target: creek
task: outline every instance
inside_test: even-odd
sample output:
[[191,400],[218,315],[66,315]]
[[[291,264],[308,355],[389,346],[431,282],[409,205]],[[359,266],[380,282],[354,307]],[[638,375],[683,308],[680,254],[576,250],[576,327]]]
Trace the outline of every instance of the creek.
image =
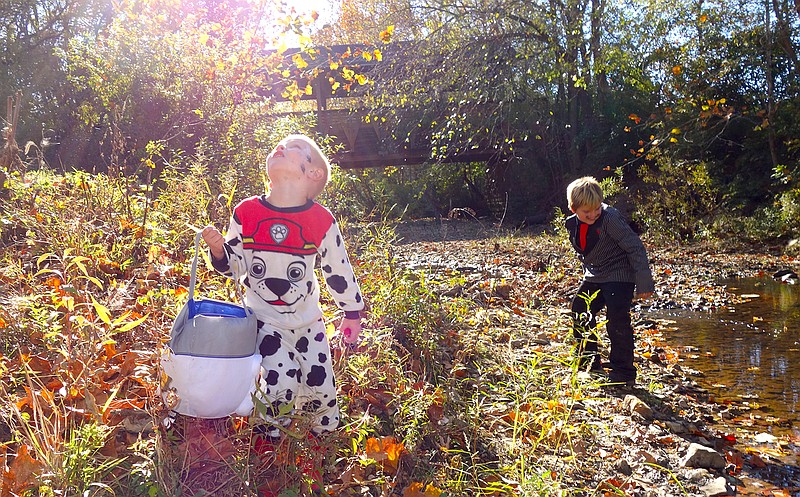
[[749,405],[769,416],[797,422],[800,406],[800,284],[794,285],[766,278],[742,278],[722,281],[731,293],[741,297],[743,301],[719,310],[706,313],[683,310],[663,310],[643,311],[642,315],[661,321],[665,340],[672,347],[678,350],[684,366],[705,373],[697,382],[720,400],[728,400]]

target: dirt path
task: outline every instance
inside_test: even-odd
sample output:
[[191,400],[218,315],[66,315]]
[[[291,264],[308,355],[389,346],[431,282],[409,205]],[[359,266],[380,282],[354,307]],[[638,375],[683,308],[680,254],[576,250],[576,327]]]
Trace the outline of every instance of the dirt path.
[[[779,496],[800,495],[800,473],[795,455],[800,448],[800,433],[791,420],[764,421],[764,416],[743,403],[718,404],[696,381],[704,374],[681,366],[680,354],[671,348],[658,322],[637,319],[637,366],[640,372],[638,388],[628,391],[590,387],[587,397],[574,406],[573,422],[607,428],[594,434],[582,450],[573,448],[571,456],[581,460],[578,464],[566,465],[554,459],[553,468],[559,467],[572,489],[588,491],[587,495],[728,495]],[[396,227],[402,241],[394,248],[396,258],[404,267],[457,276],[460,284],[443,283],[442,296],[466,296],[477,302],[486,302],[485,313],[505,312],[494,337],[525,358],[532,348],[544,347],[555,355],[565,352],[568,330],[565,312],[582,271],[571,249],[544,227],[538,230],[508,231],[490,223],[452,220],[409,222]],[[656,297],[645,304],[654,308],[683,308],[701,312],[736,304],[736,299],[716,282],[724,277],[765,275],[784,267],[796,268],[796,261],[776,254],[710,246],[663,247],[647,244],[657,287]],[[687,460],[700,446],[712,449],[717,458],[699,464]],[[767,433],[780,424],[781,436]],[[761,420],[746,430],[747,420]]]

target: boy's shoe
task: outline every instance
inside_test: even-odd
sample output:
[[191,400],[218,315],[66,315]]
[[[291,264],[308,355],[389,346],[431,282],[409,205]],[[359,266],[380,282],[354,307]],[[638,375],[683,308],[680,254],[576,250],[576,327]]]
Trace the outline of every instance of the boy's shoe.
[[611,379],[609,379],[608,387],[617,390],[621,392],[631,392],[635,390],[636,386],[636,379],[624,380],[619,380],[615,381]]
[[593,363],[589,370],[590,375],[591,374],[605,374],[605,369],[601,361],[598,360]]
[[587,371],[591,373],[600,372],[604,371],[602,362],[599,356],[589,357],[586,356],[578,358],[578,371]]

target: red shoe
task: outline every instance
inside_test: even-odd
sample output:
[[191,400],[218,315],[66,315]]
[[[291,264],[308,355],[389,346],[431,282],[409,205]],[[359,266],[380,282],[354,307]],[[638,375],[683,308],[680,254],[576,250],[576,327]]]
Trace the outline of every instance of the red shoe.
[[259,496],[262,497],[278,497],[279,494],[272,489],[267,485],[262,485],[262,486],[258,488]]
[[279,438],[278,440],[268,436],[254,434],[253,439],[253,450],[256,454],[263,455],[269,453],[275,452],[279,442]]
[[261,476],[264,482],[257,487],[258,492],[260,497],[277,497],[283,489],[283,487],[279,480],[273,479],[274,473],[270,468],[275,467],[276,459],[280,453],[279,449],[280,439],[276,439],[263,434],[254,433],[252,439],[252,451],[256,456],[255,469]]
[[296,464],[299,472],[304,475],[305,479],[309,482],[310,491],[312,496],[324,496],[328,495],[324,490],[322,479],[322,473],[321,469],[317,464],[317,459],[314,455],[322,454],[325,450],[320,444],[317,438],[312,432],[307,436],[308,444],[306,451],[298,454],[296,458]]

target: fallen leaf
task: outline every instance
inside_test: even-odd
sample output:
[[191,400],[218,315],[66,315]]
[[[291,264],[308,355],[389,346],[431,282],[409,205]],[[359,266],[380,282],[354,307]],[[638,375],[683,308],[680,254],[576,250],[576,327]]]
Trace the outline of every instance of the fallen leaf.
[[767,433],[761,432],[763,433],[758,433],[754,438],[754,440],[758,443],[773,443],[775,442],[777,438],[773,435]]
[[760,468],[764,468],[768,465],[761,458],[761,457],[756,454],[752,454],[749,459],[750,464],[755,468],[762,469]]
[[2,496],[20,494],[25,490],[36,485],[37,476],[43,471],[44,467],[43,463],[35,460],[30,454],[27,445],[20,445],[16,456],[12,462],[2,473]]
[[398,465],[400,456],[405,449],[403,442],[397,442],[394,437],[388,436],[380,439],[374,438],[369,438],[366,442],[366,453],[367,457],[374,460],[382,465],[385,471],[392,473],[396,472]]
[[744,459],[742,453],[738,451],[727,451],[726,454],[726,460],[729,464],[733,464],[736,472],[740,471],[744,464]]

